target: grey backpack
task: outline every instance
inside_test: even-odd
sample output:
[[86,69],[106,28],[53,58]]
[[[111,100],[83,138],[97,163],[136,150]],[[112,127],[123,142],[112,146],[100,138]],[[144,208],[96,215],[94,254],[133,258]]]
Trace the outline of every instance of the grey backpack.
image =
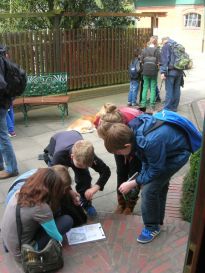
[[158,49],[153,47],[148,47],[144,49],[143,54],[144,58],[143,59],[143,70],[142,74],[146,76],[157,76],[158,70],[158,66],[157,53]]

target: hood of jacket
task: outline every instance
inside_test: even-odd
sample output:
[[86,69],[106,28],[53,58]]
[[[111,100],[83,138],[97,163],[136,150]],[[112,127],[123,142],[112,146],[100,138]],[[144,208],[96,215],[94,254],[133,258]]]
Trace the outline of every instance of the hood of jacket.
[[155,125],[155,124],[157,120],[155,117],[148,114],[143,114],[134,119],[129,122],[128,125],[133,131],[135,136],[136,144],[138,147],[143,149],[146,145],[147,143],[146,136],[146,132]]

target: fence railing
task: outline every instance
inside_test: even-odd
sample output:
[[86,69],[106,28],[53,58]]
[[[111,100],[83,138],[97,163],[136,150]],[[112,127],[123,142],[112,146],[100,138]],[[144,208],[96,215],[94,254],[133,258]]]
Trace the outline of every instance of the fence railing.
[[0,34],[0,43],[8,46],[11,57],[14,61],[22,66],[26,70],[28,74],[36,74],[56,72],[66,72],[70,75],[69,86],[70,90],[123,83],[128,82],[128,65],[132,57],[134,48],[143,48],[151,35],[151,29],[127,29],[107,28],[105,29],[88,29],[56,30],[32,31],[18,33],[10,33]]

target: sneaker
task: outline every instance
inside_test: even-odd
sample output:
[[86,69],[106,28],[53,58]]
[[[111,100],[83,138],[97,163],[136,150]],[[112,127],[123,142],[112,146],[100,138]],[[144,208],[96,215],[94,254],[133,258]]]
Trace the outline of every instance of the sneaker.
[[16,137],[16,135],[15,130],[14,132],[10,132],[8,133],[9,137]]
[[132,106],[132,104],[133,103],[129,102],[128,101],[127,106]]
[[85,209],[88,217],[93,218],[95,218],[97,216],[97,212],[95,208],[91,205],[92,206],[89,206],[86,208]]
[[139,243],[143,243],[143,244],[151,242],[155,237],[159,235],[160,231],[160,230],[159,226],[158,228],[152,231],[146,228],[143,228],[141,233],[138,237],[137,240]]
[[136,103],[132,103],[132,106],[137,106],[139,104]]

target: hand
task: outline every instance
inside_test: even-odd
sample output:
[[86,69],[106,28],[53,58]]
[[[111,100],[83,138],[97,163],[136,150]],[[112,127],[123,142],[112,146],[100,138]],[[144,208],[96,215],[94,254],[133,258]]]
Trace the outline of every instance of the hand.
[[136,187],[136,180],[132,180],[127,182],[122,183],[118,189],[119,189],[119,190],[122,194],[126,194],[132,189],[135,187]]
[[76,192],[72,190],[70,190],[69,193],[73,202],[76,206],[79,206],[80,204],[80,197],[79,193]]
[[165,80],[166,78],[165,74],[161,74],[161,80]]
[[85,194],[84,194],[87,200],[92,200],[93,196],[100,188],[98,185],[95,185],[89,189],[85,191]]

